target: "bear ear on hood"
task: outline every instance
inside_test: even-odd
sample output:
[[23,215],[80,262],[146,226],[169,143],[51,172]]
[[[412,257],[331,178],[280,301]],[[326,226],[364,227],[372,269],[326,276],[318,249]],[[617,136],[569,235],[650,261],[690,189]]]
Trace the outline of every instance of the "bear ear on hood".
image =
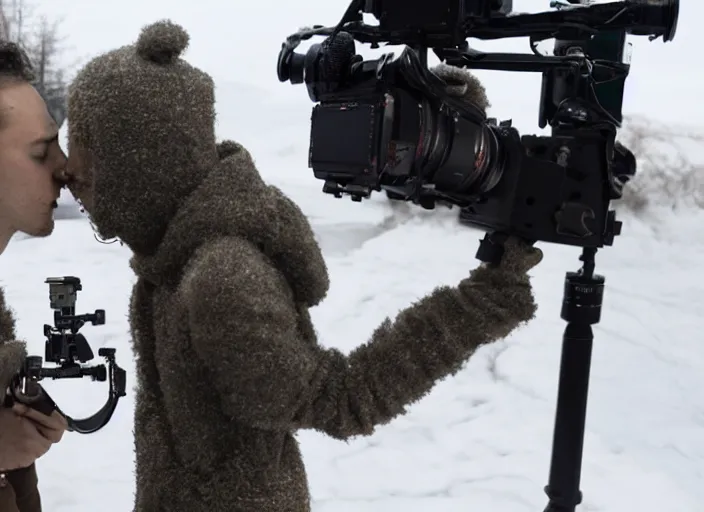
[[175,24],[169,20],[161,20],[143,28],[136,44],[136,50],[138,55],[145,60],[149,61],[162,65],[168,65],[173,63],[178,59],[188,46],[190,38],[187,32],[179,25]]
[[225,140],[220,142],[216,145],[218,156],[221,161],[245,149],[239,144],[231,140]]

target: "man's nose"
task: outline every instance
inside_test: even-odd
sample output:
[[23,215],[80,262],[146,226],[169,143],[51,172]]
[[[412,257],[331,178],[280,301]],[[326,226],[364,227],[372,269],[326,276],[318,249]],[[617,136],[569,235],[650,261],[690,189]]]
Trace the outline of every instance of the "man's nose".
[[53,172],[53,177],[56,182],[62,187],[68,185],[71,181],[71,176],[68,171],[65,165]]
[[58,161],[53,174],[55,180],[59,181],[62,185],[66,185],[70,180],[70,176],[68,172],[68,159],[62,150],[60,160]]

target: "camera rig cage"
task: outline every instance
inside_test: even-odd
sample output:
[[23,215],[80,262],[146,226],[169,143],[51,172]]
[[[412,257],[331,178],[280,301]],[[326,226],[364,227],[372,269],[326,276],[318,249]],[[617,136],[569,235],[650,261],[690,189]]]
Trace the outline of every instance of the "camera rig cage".
[[[460,205],[464,222],[488,231],[503,231],[530,240],[588,247],[610,246],[622,227],[609,207],[610,201],[621,197],[622,187],[636,172],[635,156],[615,139],[622,120],[621,109],[624,87],[630,66],[624,59],[626,33],[673,40],[680,6],[676,0],[633,0],[595,4],[552,2],[556,10],[532,14],[513,14],[507,0],[439,0],[435,2],[395,0],[355,0],[336,27],[315,26],[290,35],[282,45],[277,64],[278,80],[305,83],[311,100],[318,103],[312,113],[309,162],[315,177],[324,181],[323,192],[359,201],[382,189],[393,199],[409,200],[431,209],[438,203]],[[543,83],[540,102],[539,126],[552,126],[552,136],[520,135],[510,121],[488,120],[482,111],[445,93],[445,83],[427,68],[427,53],[431,49],[445,64],[472,69],[543,73]],[[471,50],[466,38],[491,39],[528,36],[533,54],[488,53]],[[392,52],[367,62],[355,53],[355,42],[406,46],[397,59]],[[554,56],[544,56],[535,50],[538,42],[552,38],[556,39]],[[313,44],[305,54],[294,53],[301,42],[317,35],[328,36],[322,44]],[[363,24],[362,13],[372,13],[379,21],[379,27]]]

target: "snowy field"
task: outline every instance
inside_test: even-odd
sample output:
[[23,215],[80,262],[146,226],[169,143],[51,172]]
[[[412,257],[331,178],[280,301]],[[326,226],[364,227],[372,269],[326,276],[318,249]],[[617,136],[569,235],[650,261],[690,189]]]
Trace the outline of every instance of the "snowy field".
[[[308,214],[327,258],[332,284],[328,299],[312,313],[323,344],[349,351],[365,340],[382,320],[441,284],[456,284],[477,264],[474,256],[481,233],[458,225],[455,211],[425,212],[378,197],[361,205],[325,195],[305,164],[311,104],[304,88],[277,83],[274,64],[282,38],[304,24],[336,24],[346,5],[339,0],[277,3],[276,16],[271,4],[204,0],[194,3],[147,0],[101,3],[76,0],[44,0],[47,13],[65,17],[69,45],[80,60],[133,40],[142,25],[167,16],[184,25],[194,38],[187,58],[214,75],[218,86],[219,136],[240,140],[250,148],[265,178],[284,189]],[[578,268],[578,249],[544,245],[545,261],[532,272],[539,309],[536,320],[503,341],[482,348],[456,377],[446,380],[404,416],[371,436],[344,444],[307,431],[299,434],[314,500],[314,512],[467,512],[536,512],[544,510],[553,425],[563,321],[559,318],[564,273]],[[607,282],[602,322],[596,327],[582,482],[584,501],[578,512],[700,512],[704,501],[704,298],[703,294],[704,214],[686,207],[653,209],[638,218],[623,215],[624,233],[612,248],[597,253],[597,267]],[[129,252],[124,246],[96,242],[86,219],[64,198],[53,236],[47,239],[16,238],[0,261],[0,282],[19,318],[18,329],[34,353],[43,354],[42,325],[52,321],[45,276],[76,275],[84,281],[78,304],[80,312],[106,309],[107,324],[82,330],[94,348],[115,346],[119,363],[128,371],[128,391],[109,426],[94,435],[69,434],[39,462],[41,492],[47,512],[130,512],[134,490],[132,432],[134,370],[127,331],[127,302],[134,278],[128,266]],[[704,10],[691,1],[682,8],[677,39],[668,45],[634,38],[636,51],[624,110],[668,122],[694,123],[704,115],[704,104],[695,94],[704,84],[701,66],[687,71],[685,63],[696,62],[701,38],[695,27]],[[485,72],[494,115],[514,118],[522,132],[537,132],[538,77]],[[46,383],[58,403],[70,415],[78,417],[96,412],[107,396],[105,386],[87,381]],[[480,44],[480,48],[527,52],[524,42]],[[547,8],[547,2],[514,2],[520,11]],[[704,146],[694,146],[688,158],[704,159]],[[526,94],[514,94],[521,85]]]

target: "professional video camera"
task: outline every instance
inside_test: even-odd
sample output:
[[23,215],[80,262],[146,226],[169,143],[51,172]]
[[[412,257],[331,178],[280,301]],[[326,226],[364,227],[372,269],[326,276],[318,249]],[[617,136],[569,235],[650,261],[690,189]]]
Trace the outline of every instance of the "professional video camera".
[[[626,34],[662,36],[666,42],[674,38],[678,13],[677,0],[632,0],[589,5],[553,1],[557,10],[533,14],[512,14],[507,0],[439,0],[435,1],[387,0],[354,1],[336,28],[316,27],[293,34],[284,43],[278,59],[278,76],[281,81],[305,82],[311,99],[320,103],[313,108],[309,158],[315,177],[325,181],[323,191],[339,197],[346,193],[358,202],[376,190],[387,190],[392,198],[409,200],[431,209],[438,201],[463,207],[462,220],[481,228],[518,235],[526,239],[587,247],[610,246],[621,228],[608,204],[621,196],[623,184],[635,173],[635,157],[614,139],[620,123],[623,88],[629,69],[623,54]],[[543,72],[539,125],[551,124],[553,136],[520,136],[509,120],[499,123],[445,93],[444,83],[426,67],[429,47],[446,64],[475,69]],[[485,39],[528,36],[535,54],[485,53],[469,49],[466,37]],[[407,45],[397,59],[392,52],[367,62],[355,54],[355,41]],[[321,44],[314,44],[305,55],[293,53],[300,42],[316,35],[330,36]],[[543,56],[534,48],[539,41],[555,38],[555,56]],[[379,27],[362,24],[362,12],[371,13],[379,20]]]
[[[615,139],[621,123],[624,87],[630,68],[625,54],[627,34],[674,39],[679,13],[678,0],[628,0],[600,3],[583,0],[552,0],[554,10],[532,14],[513,14],[511,0],[354,0],[336,27],[315,26],[290,35],[282,45],[276,68],[280,82],[305,83],[311,100],[318,103],[313,109],[308,162],[316,178],[324,180],[323,191],[339,197],[346,194],[358,201],[384,189],[390,198],[411,201],[431,210],[438,203],[460,206],[460,221],[487,231],[476,255],[481,261],[498,264],[503,254],[503,240],[512,235],[533,242],[540,241],[582,247],[582,269],[566,274],[561,317],[568,322],[564,333],[550,477],[546,492],[550,500],[545,512],[573,512],[582,499],[579,487],[593,333],[591,327],[600,320],[605,277],[594,274],[596,249],[611,244],[622,229],[609,202],[621,198],[623,186],[636,173],[636,157]],[[520,135],[510,121],[489,120],[481,110],[446,93],[448,84],[426,67],[429,48],[447,65],[477,69],[543,73],[538,125],[551,125],[552,136]],[[469,37],[486,40],[528,36],[533,54],[485,53],[471,49],[466,41]],[[392,52],[368,62],[356,54],[355,40],[376,47],[381,43],[406,46],[397,59]],[[328,36],[321,44],[313,44],[305,55],[293,52],[302,42],[317,35]],[[553,56],[538,53],[537,42],[555,39]],[[372,14],[379,22],[378,27],[364,24],[362,14]]]
[[[11,399],[27,405],[47,415],[57,410],[67,418],[69,430],[84,434],[96,432],[109,422],[120,398],[126,395],[126,372],[115,363],[115,348],[99,348],[98,355],[106,359],[107,367],[103,364],[88,367],[83,364],[94,359],[94,354],[85,337],[78,332],[87,322],[96,325],[105,325],[105,310],[97,310],[91,314],[76,315],[75,308],[77,292],[82,290],[81,279],[71,276],[45,279],[50,288],[50,306],[54,311],[54,326],[44,324],[45,346],[45,360],[59,366],[55,368],[43,367],[42,356],[27,356],[24,366],[11,385]],[[78,378],[89,377],[94,381],[109,381],[109,396],[104,406],[95,414],[89,418],[77,420],[65,415],[38,382],[46,378],[55,379]]]

